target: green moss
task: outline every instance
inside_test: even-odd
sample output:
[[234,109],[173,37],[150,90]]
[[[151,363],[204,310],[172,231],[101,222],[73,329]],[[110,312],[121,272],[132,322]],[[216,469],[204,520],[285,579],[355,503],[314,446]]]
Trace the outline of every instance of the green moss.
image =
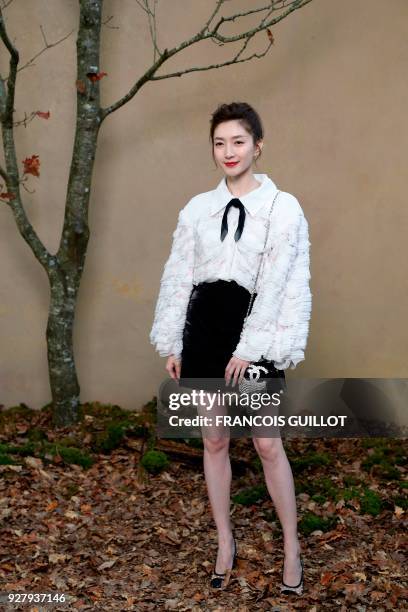
[[350,488],[340,489],[338,493],[339,497],[339,499],[343,499],[347,502],[353,499],[360,499],[360,491],[354,487],[348,487]]
[[233,501],[238,504],[247,506],[255,504],[260,501],[263,501],[269,498],[269,494],[267,489],[264,484],[260,484],[249,488],[244,489],[232,497]]
[[401,507],[404,511],[408,510],[408,498],[403,496],[398,496],[393,499],[393,505]]
[[343,478],[343,482],[346,486],[347,487],[360,484],[360,479],[354,476],[350,475],[344,475]]
[[155,396],[154,395],[153,399],[146,403],[143,407],[143,412],[148,414],[154,418],[154,420],[156,420],[157,414],[157,397]]
[[52,411],[53,406],[53,402],[51,401],[41,407],[40,411],[43,412],[47,412]]
[[301,457],[296,457],[291,459],[291,463],[293,471],[297,473],[301,472],[309,468],[312,468],[320,466],[326,466],[330,465],[332,461],[330,456],[326,453],[308,453]]
[[20,405],[12,406],[2,411],[1,415],[8,419],[21,417],[26,418],[30,418],[36,412],[23,403],[18,404]]
[[74,464],[82,466],[86,469],[92,466],[94,462],[94,458],[90,456],[87,452],[79,448],[70,446],[70,447],[63,446],[58,443],[47,443],[43,443],[43,447],[39,455],[45,462],[47,459],[46,455],[56,456],[58,455],[61,457],[65,464]]
[[316,530],[320,530],[324,532],[334,529],[337,522],[337,517],[322,517],[310,512],[306,512],[302,517],[298,525],[299,531],[308,537],[311,533]]
[[66,447],[79,447],[82,443],[81,439],[79,437],[75,436],[71,436],[67,435],[69,436],[65,436],[58,439],[57,444]]
[[383,443],[377,443],[374,447],[374,452],[370,453],[362,462],[362,468],[373,473],[373,475],[383,480],[401,480],[401,472],[397,469],[396,465],[404,465],[406,462],[406,453],[401,445],[397,446],[390,441],[387,444]]
[[383,503],[379,495],[370,489],[366,488],[362,490],[352,487],[348,488],[339,490],[338,499],[343,498],[349,507],[354,507],[347,502],[351,502],[354,499],[360,503],[360,510],[361,514],[370,514],[374,516],[380,513],[383,508]]
[[140,461],[141,465],[151,474],[157,474],[169,465],[169,461],[167,456],[164,452],[155,450],[152,449],[146,452],[142,457]]
[[328,499],[337,500],[338,496],[338,490],[329,477],[323,477],[314,479],[298,478],[295,486],[297,494],[302,493],[307,493],[313,500],[316,495],[320,498],[324,498],[324,502]]
[[318,489],[319,492],[334,500],[337,498],[338,488],[334,485],[332,480],[328,477],[324,477],[315,480],[315,485]]
[[11,457],[7,454],[0,453],[0,465],[12,465],[16,464],[16,460],[15,462],[12,457]]
[[380,437],[378,438],[365,438],[361,440],[360,445],[363,448],[381,448],[388,447],[390,441],[386,438]]
[[403,445],[400,446],[395,448],[394,453],[394,461],[396,464],[406,466],[408,462],[407,459],[406,445],[401,444]]
[[111,422],[107,427],[105,431],[98,434],[97,435],[92,445],[93,449],[97,452],[109,453],[120,446],[122,442],[126,432],[127,427],[128,423],[119,423]]
[[44,431],[40,429],[36,428],[33,428],[27,432],[27,436],[30,441],[33,442],[39,442],[47,439],[47,437]]
[[68,447],[58,446],[58,453],[62,458],[66,464],[74,464],[79,465],[86,469],[92,466],[95,460],[85,452],[78,448],[72,447]]
[[400,480],[401,476],[401,472],[395,467],[394,466],[389,464],[384,464],[386,465],[382,465],[378,471],[378,476],[383,480]]
[[382,501],[379,495],[370,489],[365,488],[363,495],[360,497],[361,511],[362,514],[369,514],[373,516],[377,516],[381,512],[382,508]]
[[404,445],[402,445],[396,440],[391,439],[387,440],[382,439],[374,440],[363,440],[361,444],[363,448],[374,450],[363,460],[362,465],[365,469],[369,469],[375,465],[388,464],[393,465],[404,465],[407,461],[406,451]]
[[[80,465],[86,468],[93,464],[93,460],[87,453],[72,445],[68,446],[60,443],[50,443],[45,441],[41,442],[33,442],[31,441],[21,446],[7,445],[0,444],[0,454],[5,455],[34,456],[38,456],[45,460],[46,460],[46,454],[50,454],[54,456],[58,454],[61,456],[65,463],[69,464],[71,463]],[[73,442],[70,438],[68,442]]]
[[[125,437],[143,437],[149,441],[152,436],[151,430],[144,414],[137,414],[124,411],[118,407],[112,409],[112,413],[107,412],[106,406],[98,409],[105,417],[109,414],[111,418],[108,419],[102,418],[102,424],[103,430],[93,435],[92,449],[96,452],[108,453],[122,445]],[[99,417],[98,425],[101,419]]]
[[324,495],[316,494],[311,497],[312,500],[321,505],[323,505],[327,500],[327,499]]
[[303,493],[307,493],[310,497],[315,494],[319,494],[312,480],[301,478],[303,479],[295,479],[295,484],[296,494]]
[[366,457],[361,464],[364,470],[370,470],[373,466],[377,465],[388,464],[389,462],[388,458],[385,456],[383,451],[377,449],[371,454]]
[[256,473],[262,473],[263,471],[262,461],[261,460],[259,456],[256,456],[251,462],[251,466]]
[[148,437],[149,433],[149,428],[144,425],[134,425],[128,429],[127,430],[126,435],[138,438],[141,438]]
[[0,453],[6,453],[23,456],[34,456],[39,445],[38,443],[31,442],[27,442],[26,444],[18,446],[17,445],[5,444],[7,445],[0,444]]
[[378,477],[384,480],[398,480],[401,478],[401,474],[399,470],[395,467],[386,459],[378,457],[373,455],[362,462],[362,466],[365,470],[373,472],[373,475]]

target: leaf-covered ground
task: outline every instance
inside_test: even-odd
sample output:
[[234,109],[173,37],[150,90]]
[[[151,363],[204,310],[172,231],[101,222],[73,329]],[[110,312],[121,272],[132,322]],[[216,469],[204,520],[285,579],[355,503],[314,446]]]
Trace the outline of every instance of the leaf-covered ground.
[[[406,474],[406,440],[379,439],[342,439],[288,440],[284,443],[294,474],[297,494],[300,537],[305,567],[305,587],[303,596],[290,599],[280,596],[278,587],[282,569],[282,534],[272,503],[265,490],[261,467],[250,440],[231,440],[233,475],[231,512],[238,546],[238,562],[227,589],[216,593],[207,586],[216,556],[216,534],[207,498],[200,445],[154,439],[152,432],[152,405],[141,415],[125,413],[117,407],[84,404],[84,422],[71,430],[51,430],[49,407],[34,412],[23,406],[0,413],[0,519],[1,537],[0,582],[2,591],[64,593],[69,597],[67,604],[53,609],[92,610],[201,610],[210,611],[297,610],[407,610],[406,560],[403,555],[407,527]],[[165,451],[169,461],[161,472],[154,474],[154,462],[147,463],[145,453],[154,447]],[[34,610],[44,608],[26,605],[9,609]]]

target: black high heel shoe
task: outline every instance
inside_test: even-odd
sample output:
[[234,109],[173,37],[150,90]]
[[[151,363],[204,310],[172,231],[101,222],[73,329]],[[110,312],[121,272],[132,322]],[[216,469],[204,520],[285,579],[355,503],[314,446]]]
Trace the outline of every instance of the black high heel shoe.
[[[210,582],[210,586],[213,588],[220,588],[227,585],[229,580],[228,576],[228,580],[225,584],[224,581],[227,575],[228,570],[223,573],[217,573],[214,566],[214,570],[211,577]],[[235,537],[233,534],[234,549],[232,565],[230,572],[235,567],[236,563],[236,555],[237,551]]]
[[301,577],[300,581],[297,585],[293,586],[285,584],[283,580],[283,571],[282,576],[280,588],[281,594],[288,595],[296,594],[297,595],[301,595],[303,591],[304,581],[304,567],[302,558],[300,558],[301,568]]

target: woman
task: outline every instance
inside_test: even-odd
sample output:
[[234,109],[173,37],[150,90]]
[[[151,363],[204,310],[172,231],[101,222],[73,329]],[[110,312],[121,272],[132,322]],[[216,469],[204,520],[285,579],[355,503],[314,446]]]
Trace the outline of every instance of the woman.
[[[192,388],[209,388],[208,381],[222,378],[226,385],[240,383],[250,363],[265,359],[272,361],[277,374],[284,378],[284,369],[295,367],[303,359],[308,335],[311,309],[308,226],[299,202],[293,195],[278,190],[274,182],[265,174],[253,174],[253,167],[263,148],[263,129],[259,114],[246,102],[220,105],[212,115],[210,135],[214,160],[224,175],[217,188],[193,197],[180,212],[170,256],[165,265],[150,338],[161,356],[167,356],[166,369],[172,378]],[[284,537],[284,565],[280,592],[301,594],[303,587],[303,564],[297,533],[296,500],[292,473],[280,436],[274,437],[253,437],[254,445],[262,463],[267,487],[281,523]],[[231,469],[229,457],[229,437],[225,435],[204,435],[204,474],[218,536],[218,552],[211,584],[215,588],[225,586],[224,575],[235,565],[236,547],[230,523],[230,497]],[[261,256],[263,262],[252,309],[245,320]],[[270,225],[266,249],[264,243],[269,213]]]

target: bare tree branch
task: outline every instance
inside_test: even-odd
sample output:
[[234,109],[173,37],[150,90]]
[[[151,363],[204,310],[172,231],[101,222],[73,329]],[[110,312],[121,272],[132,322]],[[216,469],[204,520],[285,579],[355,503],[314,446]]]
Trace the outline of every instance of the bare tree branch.
[[[156,60],[148,70],[137,80],[128,93],[107,108],[101,110],[101,121],[132,99],[135,95],[146,82],[164,79],[183,75],[191,72],[209,70],[233,64],[245,62],[251,59],[264,57],[270,48],[272,43],[268,45],[267,49],[260,53],[255,53],[245,57],[241,57],[249,42],[257,33],[268,29],[281,21],[294,11],[308,4],[311,0],[270,0],[267,4],[225,17],[220,17],[213,27],[211,24],[224,4],[231,0],[217,0],[215,7],[202,29],[189,39],[170,49],[164,49],[161,53],[156,44],[155,53]],[[189,47],[203,40],[211,40],[220,44],[227,44],[240,41],[245,41],[238,53],[231,59],[224,62],[200,67],[193,67],[163,75],[155,75],[160,67],[169,59]],[[263,12],[267,12],[257,26],[233,36],[222,35],[219,30],[223,24]],[[136,0],[137,4],[152,18],[152,12],[148,0]],[[272,13],[280,12],[277,16],[271,17]]]
[[157,58],[161,53],[158,47],[157,40],[157,31],[156,12],[157,4],[158,0],[153,0],[153,9],[151,9],[149,4],[149,0],[144,0],[147,10],[148,19],[149,25],[149,29],[153,45],[153,62],[155,62]]
[[28,127],[27,126],[34,118],[38,116],[38,111],[31,111],[29,115],[28,116],[26,112],[24,112],[24,118],[22,119],[17,121],[13,121],[13,126],[16,127],[21,126],[19,125],[24,125],[24,127]]
[[135,0],[136,2],[143,11],[147,12],[147,10],[145,6],[141,0]]
[[9,1],[3,0],[3,3],[1,7],[0,8],[4,10],[6,8],[14,1],[12,0],[7,0]]
[[119,26],[114,26],[108,25],[109,21],[111,21],[113,19],[113,15],[111,15],[104,21],[102,21],[102,25],[103,25],[111,29],[120,29]]
[[249,61],[256,58],[261,58],[265,56],[269,50],[272,42],[268,44],[268,45],[264,51],[260,53],[254,53],[244,58],[238,59],[240,55],[243,51],[246,46],[246,42],[243,46],[239,52],[232,59],[218,64],[214,64],[200,67],[194,67],[177,72],[156,76],[151,77],[150,80],[154,81],[174,77],[179,77],[183,75],[191,72],[200,71],[204,71],[224,67],[229,65],[241,63]]
[[9,205],[12,211],[20,233],[32,250],[39,262],[46,268],[49,263],[51,256],[38,236],[26,215],[21,199],[19,187],[20,181],[15,146],[13,128],[13,119],[16,75],[19,58],[19,53],[11,42],[7,32],[1,7],[0,10],[0,37],[10,55],[10,64],[9,75],[7,79],[7,91],[4,80],[0,80],[0,104],[4,154],[7,170],[1,169],[1,175],[6,182],[8,190],[15,196],[10,200]]
[[[47,50],[59,44],[69,37],[75,30],[75,29],[72,30],[67,34],[60,39],[53,43],[48,43],[45,36],[42,26],[40,26],[41,31],[45,44],[44,48],[43,48],[29,60],[23,65],[18,68],[17,72],[19,72],[25,68],[29,66],[34,65],[33,62],[43,53]],[[8,80],[7,79],[0,79],[2,80]]]
[[[243,33],[233,36],[224,36],[218,33],[218,30],[222,23],[229,21],[234,21],[237,17],[246,16],[253,13],[260,12],[253,8],[252,10],[226,18],[221,18],[214,28],[205,38],[212,37],[223,43],[229,43],[241,40],[248,34],[248,32]],[[289,14],[311,2],[313,0],[292,0],[288,6],[286,11],[282,12],[279,16],[252,29],[249,33],[255,34],[274,25],[288,16]],[[273,12],[278,11],[287,6],[284,4],[278,7],[273,0],[269,4],[269,5],[260,10],[267,10],[268,8],[272,8]]]
[[[244,44],[241,49],[234,58],[237,61],[234,63],[237,63],[238,58],[242,55],[251,39],[255,36],[252,34],[247,37],[247,38],[244,43]],[[273,12],[273,8],[270,8],[264,17],[261,22],[262,26],[267,20],[272,12]],[[273,38],[270,38],[270,44],[263,55],[261,57],[266,54],[270,47],[273,43]],[[260,57],[256,55],[255,55],[255,57]],[[269,33],[268,36],[269,38]]]
[[42,26],[40,25],[41,32],[44,40],[45,46],[36,54],[29,60],[25,64],[18,68],[18,72],[22,70],[29,66],[33,65],[33,62],[43,53],[47,50],[59,44],[68,38],[75,30],[75,29],[72,30],[67,34],[55,42],[53,43],[48,43],[45,36]]
[[[243,53],[246,49],[250,41],[255,35],[255,33],[248,35],[240,49],[233,58],[222,63],[209,65],[201,67],[194,67],[177,72],[164,75],[154,76],[149,80],[159,80],[174,77],[179,77],[187,73],[197,71],[204,71],[212,69],[216,69],[230,65],[249,61],[253,59],[259,59],[265,56],[273,43],[273,38],[269,43],[266,48],[262,53],[254,53],[246,57],[242,58],[241,57]],[[262,25],[267,20],[273,9],[269,7],[269,10],[261,22]],[[265,8],[261,9],[265,11]]]
[[226,17],[222,17],[218,22],[213,29],[213,32],[217,32],[220,26],[224,23],[233,22],[237,19],[269,10],[269,14],[275,10],[281,10],[282,7],[275,6],[279,3],[272,0],[267,5],[239,13]]
[[217,14],[218,14],[221,7],[227,0],[217,0],[216,6],[215,7],[213,11],[208,20],[201,31],[204,35],[206,33],[211,23]]
[[15,90],[15,85],[19,55],[17,50],[13,45],[7,33],[1,8],[0,10],[0,37],[10,54],[10,68],[9,75],[7,79],[7,94],[4,101],[5,90],[4,92],[3,88],[0,92],[2,94],[1,109],[1,121],[4,121],[8,123],[12,122],[12,116],[14,104]]

